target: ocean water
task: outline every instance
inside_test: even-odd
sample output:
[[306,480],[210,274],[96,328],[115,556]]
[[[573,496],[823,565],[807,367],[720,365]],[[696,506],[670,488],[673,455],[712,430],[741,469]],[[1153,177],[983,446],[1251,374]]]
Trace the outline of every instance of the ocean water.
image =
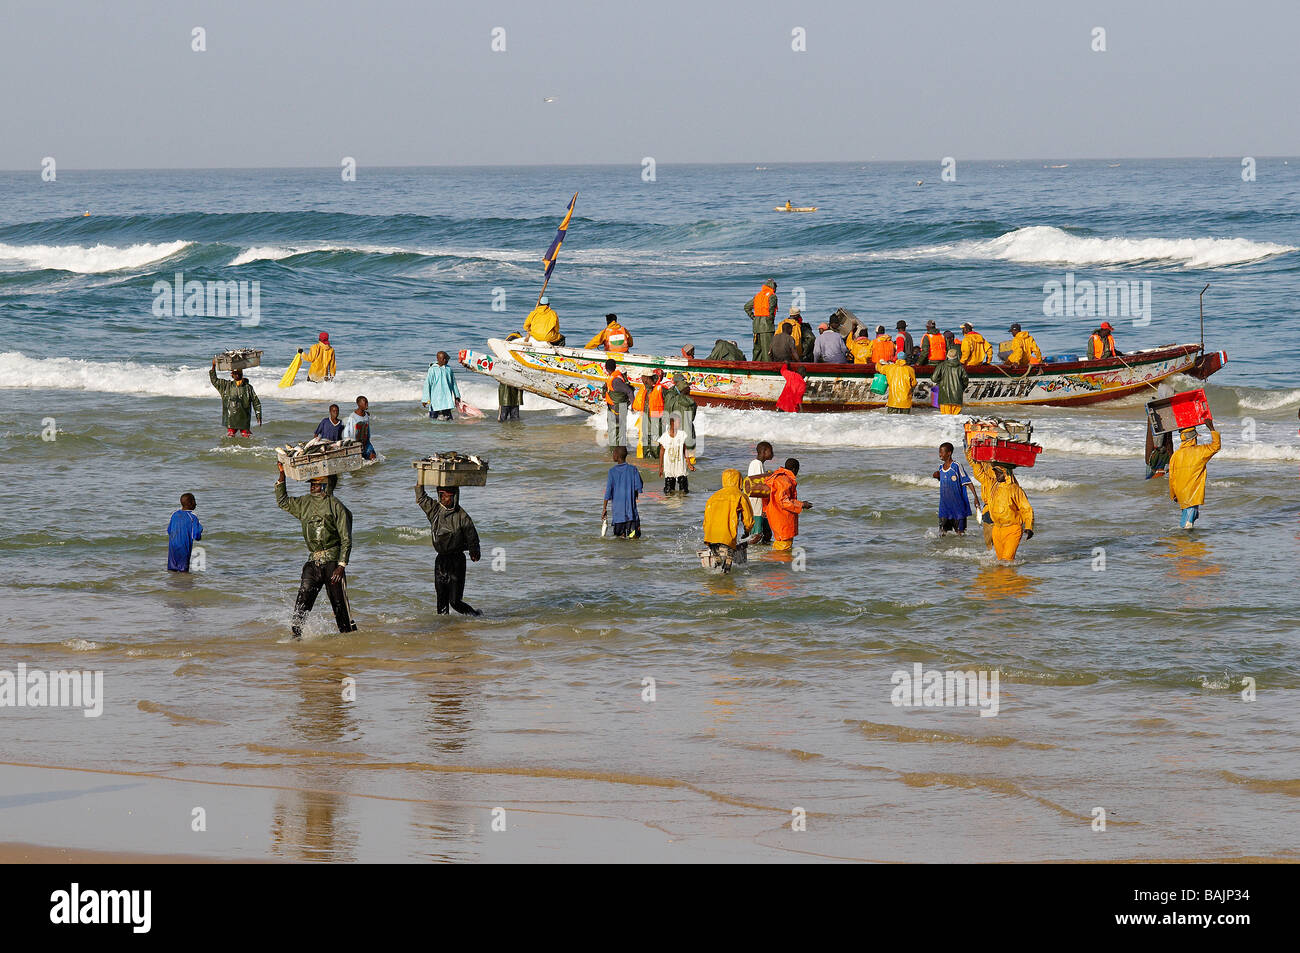
[[[0,761],[163,779],[143,820],[6,810],[0,840],[302,859],[755,859],[992,860],[1295,857],[1298,821],[1297,443],[1294,303],[1300,264],[1300,159],[1261,159],[1257,182],[1242,182],[1238,160],[962,163],[950,184],[932,164],[660,167],[649,184],[635,167],[362,170],[353,184],[327,169],[108,173],[0,174],[0,568],[1,666],[104,671],[105,713],[1,708]],[[972,322],[994,341],[1016,319],[1050,352],[1080,351],[1097,318],[1044,315],[1047,281],[1149,281],[1150,314],[1111,318],[1121,349],[1199,340],[1198,296],[1205,284],[1205,344],[1230,356],[1207,390],[1222,437],[1197,530],[1185,534],[1163,483],[1142,480],[1143,398],[1032,414],[1045,453],[1022,481],[1038,519],[1014,566],[992,565],[978,538],[937,537],[936,445],[959,434],[955,419],[700,410],[700,460],[689,498],[665,498],[647,471],[640,542],[598,538],[606,456],[599,421],[531,397],[520,424],[427,421],[418,388],[432,358],[519,328],[541,285],[540,259],[574,190],[579,204],[548,292],[571,342],[585,340],[615,310],[644,350],[670,353],[727,336],[750,348],[742,305],[766,277],[777,277],[784,312],[797,288],[814,318],[844,305],[871,323]],[[381,463],[342,479],[337,492],[356,517],[349,587],[360,632],[340,637],[319,602],[302,645],[284,641],[304,554],[297,522],[274,506],[275,445],[308,437],[332,400],[346,407],[362,392],[370,398]],[[800,496],[809,500],[794,562],[763,553],[729,578],[699,568],[702,506],[726,466],[746,467],[758,439],[801,461]],[[413,501],[411,459],[451,448],[490,458],[490,485],[462,494],[485,545],[466,590],[481,619],[436,616],[427,522]],[[264,348],[266,366],[251,373],[266,419],[251,441],[225,439],[206,368],[215,352],[242,345]],[[922,667],[998,672],[999,712],[894,706],[894,677]],[[183,279],[259,282],[259,317],[155,315],[155,283]],[[206,569],[183,578],[165,573],[167,520],[185,491],[197,495]],[[275,388],[284,366],[323,329],[337,345],[340,373],[332,384]],[[186,826],[196,790],[274,791],[198,838]],[[491,412],[496,385],[461,372],[466,398]],[[490,829],[495,806],[512,817],[507,837]],[[818,213],[777,215],[786,198]]]

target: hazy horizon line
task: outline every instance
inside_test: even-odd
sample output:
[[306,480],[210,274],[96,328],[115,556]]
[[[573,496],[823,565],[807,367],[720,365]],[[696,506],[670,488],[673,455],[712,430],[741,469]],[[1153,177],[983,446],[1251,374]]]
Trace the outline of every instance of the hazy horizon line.
[[[756,170],[765,170],[773,166],[874,165],[913,165],[927,163],[941,165],[943,157],[900,159],[810,160],[767,160],[767,165],[752,161],[656,161],[656,167],[752,167]],[[486,169],[613,168],[621,167],[640,168],[641,159],[624,162],[516,163],[423,163],[368,165],[358,161],[357,168],[377,170],[410,169]],[[1202,156],[1099,156],[1067,157],[1061,156],[956,158],[957,163],[1033,163],[1051,161],[1061,163],[1112,162],[1204,161],[1239,160],[1247,156],[1225,155]],[[197,171],[300,171],[339,170],[340,164],[325,165],[178,166],[160,167],[140,166],[60,167],[59,172],[164,172]],[[3,168],[0,173],[41,173],[42,168],[39,162],[32,166]],[[1297,156],[1279,154],[1250,156],[1256,160],[1288,160]]]

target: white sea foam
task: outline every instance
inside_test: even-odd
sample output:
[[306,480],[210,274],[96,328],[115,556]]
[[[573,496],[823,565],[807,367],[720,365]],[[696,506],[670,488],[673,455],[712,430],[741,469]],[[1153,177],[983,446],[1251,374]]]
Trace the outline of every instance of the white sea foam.
[[950,257],[999,260],[1029,264],[1053,264],[1089,266],[1135,264],[1147,262],[1179,264],[1191,268],[1214,268],[1248,263],[1295,251],[1297,247],[1237,238],[1130,238],[1118,237],[1108,238],[1075,236],[1053,226],[1034,226],[1019,229],[990,240],[955,243],[950,248]]
[[[1040,491],[1048,491],[1073,488],[1079,485],[1076,482],[1049,477],[1031,475],[1023,469],[1017,472],[1016,477],[1018,483],[1024,488]],[[937,489],[937,481],[930,475],[906,473],[889,475],[892,481],[931,490]]]
[[[32,358],[17,352],[0,352],[0,389],[65,390],[208,399],[217,396],[208,379],[208,367],[173,367],[132,362],[102,362],[65,358]],[[423,413],[419,405],[425,371],[342,370],[333,381],[316,384],[306,382],[304,373],[293,387],[281,390],[277,386],[283,370],[266,366],[247,370],[246,374],[262,401],[309,401],[315,404],[334,402],[350,408],[358,395],[365,394],[373,405],[388,403],[413,403],[412,413]],[[456,377],[465,401],[487,411],[496,406],[496,382],[464,370]],[[531,394],[525,396],[525,411],[567,409],[562,405]]]
[[1300,403],[1300,390],[1279,391],[1254,394],[1243,394],[1238,390],[1238,404],[1242,409],[1260,411],[1266,411],[1278,409],[1290,405]]
[[0,267],[10,267],[17,262],[23,270],[53,269],[83,274],[99,273],[135,268],[170,257],[192,244],[184,240],[167,243],[142,243],[121,247],[98,244],[93,246],[69,245],[16,245],[0,244]]

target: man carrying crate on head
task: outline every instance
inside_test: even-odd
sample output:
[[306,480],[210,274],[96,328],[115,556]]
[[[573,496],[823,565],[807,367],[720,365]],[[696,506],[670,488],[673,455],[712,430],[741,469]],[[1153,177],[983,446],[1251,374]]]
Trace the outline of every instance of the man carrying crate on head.
[[303,621],[312,608],[321,588],[327,588],[339,632],[356,631],[357,627],[351,616],[346,590],[346,569],[352,546],[352,513],[332,493],[337,476],[320,477],[310,480],[310,494],[291,498],[287,493],[284,463],[277,463],[279,474],[275,487],[277,505],[300,520],[304,539],[310,554],[302,569],[300,588],[297,594],[292,622],[292,633],[295,640],[301,640]]

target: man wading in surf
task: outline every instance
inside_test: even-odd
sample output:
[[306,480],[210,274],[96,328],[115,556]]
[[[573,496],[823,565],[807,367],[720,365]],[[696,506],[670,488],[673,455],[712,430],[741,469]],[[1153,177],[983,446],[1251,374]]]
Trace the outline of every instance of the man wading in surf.
[[327,589],[340,633],[356,631],[357,627],[351,616],[346,590],[345,570],[351,553],[352,514],[332,493],[337,477],[322,477],[310,481],[310,494],[291,498],[287,493],[285,472],[282,464],[277,464],[279,473],[275,488],[277,505],[300,520],[304,539],[310,554],[302,569],[300,588],[296,598],[292,624],[293,639],[301,640],[304,619],[311,610],[322,586]]

